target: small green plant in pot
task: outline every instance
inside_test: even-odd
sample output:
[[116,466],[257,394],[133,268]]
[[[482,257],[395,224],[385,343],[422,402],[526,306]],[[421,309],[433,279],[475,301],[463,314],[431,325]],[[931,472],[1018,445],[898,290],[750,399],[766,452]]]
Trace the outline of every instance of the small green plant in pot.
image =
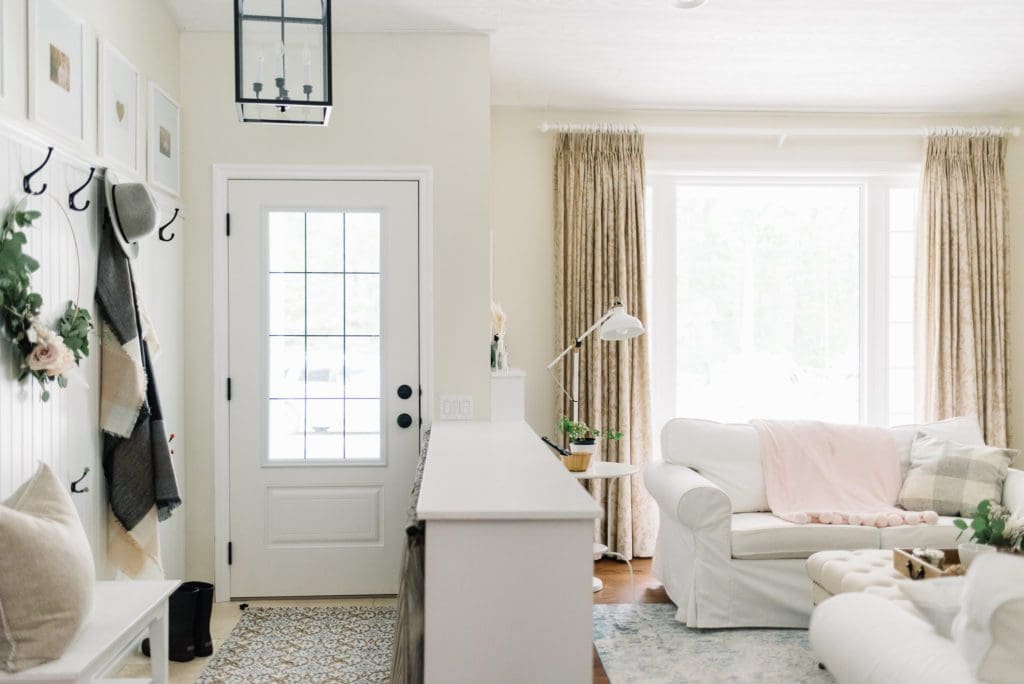
[[581,421],[574,421],[564,415],[559,422],[559,430],[566,435],[570,442],[570,455],[563,457],[563,462],[571,472],[582,472],[587,470],[593,456],[597,449],[597,441],[602,438],[611,441],[617,441],[623,437],[623,433],[617,430],[592,427]]

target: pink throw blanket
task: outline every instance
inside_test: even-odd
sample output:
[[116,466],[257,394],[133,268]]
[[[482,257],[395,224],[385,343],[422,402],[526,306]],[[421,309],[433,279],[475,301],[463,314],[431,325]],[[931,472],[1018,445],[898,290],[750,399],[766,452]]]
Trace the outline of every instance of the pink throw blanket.
[[908,524],[935,524],[939,518],[934,511],[918,512],[903,510],[895,506],[901,487],[900,458],[889,430],[869,426],[832,424],[815,421],[751,421],[758,434],[764,470],[768,503],[773,514],[793,523],[849,524],[883,527]]

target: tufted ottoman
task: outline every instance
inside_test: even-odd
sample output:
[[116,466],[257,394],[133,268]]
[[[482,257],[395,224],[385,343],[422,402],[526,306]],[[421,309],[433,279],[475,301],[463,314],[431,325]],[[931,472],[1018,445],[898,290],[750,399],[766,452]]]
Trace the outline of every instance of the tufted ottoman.
[[894,569],[892,551],[883,549],[864,549],[851,551],[824,551],[813,554],[806,562],[807,573],[812,583],[812,599],[815,606],[830,597],[840,593],[857,592],[871,593],[896,602],[904,608],[913,611],[910,602],[906,600],[899,586],[901,582],[911,581]]

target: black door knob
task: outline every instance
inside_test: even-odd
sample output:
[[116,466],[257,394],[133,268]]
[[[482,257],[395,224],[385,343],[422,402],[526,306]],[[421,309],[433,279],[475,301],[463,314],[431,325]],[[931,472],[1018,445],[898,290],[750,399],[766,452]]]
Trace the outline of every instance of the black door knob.
[[408,384],[403,384],[398,387],[397,392],[398,397],[402,399],[408,399],[412,396],[413,392],[412,388]]
[[397,418],[397,423],[400,428],[408,428],[412,423],[412,417],[406,413],[401,413]]

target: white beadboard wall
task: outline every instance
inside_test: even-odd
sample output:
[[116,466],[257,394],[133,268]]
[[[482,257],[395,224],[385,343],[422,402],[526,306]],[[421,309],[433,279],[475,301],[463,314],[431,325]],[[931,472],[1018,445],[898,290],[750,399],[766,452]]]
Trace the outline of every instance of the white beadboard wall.
[[[53,389],[49,403],[41,402],[39,386],[33,379],[19,384],[12,346],[5,340],[0,343],[0,502],[32,475],[40,462],[46,462],[66,482],[79,478],[86,466],[92,470],[83,483],[90,492],[72,495],[92,545],[99,577],[112,577],[105,554],[107,509],[101,458],[101,439],[98,425],[100,352],[98,334],[90,340],[90,355],[80,366],[81,383],[73,380],[67,390]],[[43,321],[53,324],[80,286],[80,305],[87,307],[95,320],[98,316],[94,296],[100,230],[102,223],[102,180],[99,174],[78,202],[91,199],[89,210],[75,213],[68,208],[68,193],[86,180],[89,165],[56,152],[46,168],[32,180],[34,189],[47,182],[46,197],[31,197],[27,206],[41,211],[43,215],[29,231],[26,251],[42,263],[32,285],[44,297]],[[143,243],[140,256],[134,265],[140,295],[157,331],[162,352],[155,362],[157,381],[168,432],[176,435],[171,445],[179,487],[186,502],[184,478],[183,387],[183,322],[184,316],[182,247],[185,224],[181,215],[169,230],[178,236],[171,242],[159,242],[154,235]],[[46,150],[13,130],[0,130],[0,187],[8,199],[1,205],[6,212],[25,194],[22,188],[23,175],[41,162]],[[185,565],[184,512],[182,507],[160,526],[164,566],[168,578],[183,578]],[[78,245],[82,270],[77,280],[74,242],[56,201],[68,211]],[[169,218],[177,204],[175,199],[158,196],[162,212]]]

